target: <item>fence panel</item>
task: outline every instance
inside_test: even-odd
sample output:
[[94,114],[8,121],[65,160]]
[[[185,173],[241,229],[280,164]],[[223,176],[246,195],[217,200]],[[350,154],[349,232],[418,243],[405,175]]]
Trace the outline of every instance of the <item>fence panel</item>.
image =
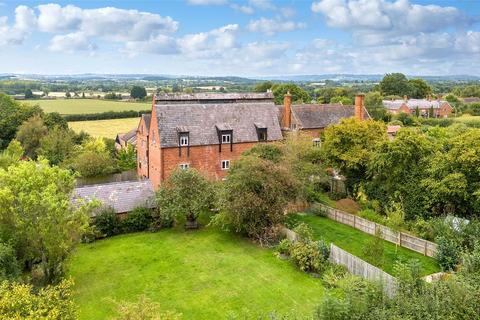
[[390,297],[395,293],[396,287],[396,282],[395,278],[387,273],[355,256],[340,248],[336,246],[332,243],[330,249],[330,261],[333,263],[342,265],[346,267],[350,273],[361,277],[368,280],[375,281],[380,281],[383,283],[385,291]]
[[357,216],[352,214],[335,209],[322,204],[317,204],[322,207],[325,212],[327,217],[340,223],[348,225],[369,234],[375,235],[378,230],[380,233],[382,238],[387,241],[397,244],[401,246],[423,254],[430,257],[436,256],[437,246],[435,243],[401,232],[395,231],[387,227]]

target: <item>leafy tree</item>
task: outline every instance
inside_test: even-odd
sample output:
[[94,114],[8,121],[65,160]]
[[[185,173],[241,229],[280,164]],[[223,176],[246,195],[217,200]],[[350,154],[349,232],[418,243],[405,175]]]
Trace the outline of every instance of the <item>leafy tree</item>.
[[405,75],[401,73],[392,73],[390,74],[386,74],[379,84],[379,88],[383,96],[390,95],[395,95],[399,96],[408,95],[410,91],[409,83]]
[[442,270],[446,271],[450,271],[454,270],[459,261],[461,254],[461,248],[459,244],[453,239],[441,236],[436,239],[437,247],[437,252],[435,257]]
[[10,245],[0,242],[0,283],[6,280],[16,280],[20,276],[21,270],[16,257],[14,249]]
[[294,84],[274,84],[272,87],[272,92],[273,90],[275,104],[283,104],[284,95],[289,91],[292,96],[292,101],[298,103],[310,103],[311,99],[310,95],[304,90],[298,86]]
[[388,113],[386,109],[383,105],[383,99],[382,95],[378,92],[376,91],[372,91],[374,92],[368,92],[365,96],[364,104],[369,114],[373,119],[378,120],[389,121]]
[[156,198],[158,209],[163,214],[176,219],[185,218],[187,223],[187,227],[197,227],[197,218],[199,214],[211,208],[214,202],[212,185],[196,169],[185,169],[187,170],[176,169],[170,176],[157,192]]
[[16,163],[20,160],[24,153],[24,151],[20,143],[16,140],[12,140],[8,146],[7,149],[0,153],[0,168],[6,169],[7,168],[11,165]]
[[130,144],[125,148],[123,148],[119,150],[117,154],[118,164],[121,170],[128,170],[135,169],[137,165],[137,156],[135,148],[131,145]]
[[427,84],[425,80],[416,78],[418,79],[412,79],[408,80],[409,89],[409,93],[406,95],[408,95],[413,98],[423,99],[432,94],[432,88]]
[[58,127],[62,129],[68,129],[68,124],[64,117],[63,117],[57,112],[53,112],[51,113],[47,113],[42,116],[43,120],[48,129],[52,129],[56,127]]
[[74,139],[75,133],[71,130],[66,130],[56,127],[49,131],[47,135],[46,135],[40,139],[40,144],[38,154],[48,159],[51,165],[59,165],[64,161],[71,156],[74,150]]
[[17,133],[16,138],[22,145],[25,151],[25,155],[33,159],[35,159],[37,155],[37,151],[40,145],[40,140],[47,134],[48,130],[44,124],[43,119],[38,115],[36,115],[24,122],[19,128]]
[[255,85],[254,90],[254,92],[266,92],[270,89],[272,89],[273,83],[270,81],[266,81],[259,83]]
[[66,164],[66,166],[76,171],[83,177],[91,177],[109,174],[117,171],[117,164],[111,153],[107,149],[104,139],[100,138],[95,139],[91,138],[84,141],[81,147],[75,152],[71,156]]
[[25,99],[33,99],[34,97],[33,93],[31,89],[26,89],[25,92]]
[[131,90],[130,94],[132,98],[141,100],[145,98],[147,95],[147,93],[145,87],[137,86],[133,86]]
[[346,183],[349,191],[353,191],[355,185],[367,179],[367,169],[374,151],[378,144],[387,140],[385,123],[375,121],[360,121],[353,118],[344,119],[338,124],[326,128],[324,132],[324,141],[322,147],[325,157],[328,163],[341,171],[347,178]]
[[262,243],[269,242],[274,227],[284,219],[284,209],[289,202],[296,199],[298,184],[290,172],[284,167],[267,160],[252,156],[244,156],[237,160],[231,168],[223,189],[221,199],[222,212],[215,217],[214,223],[233,228],[234,231],[244,234]]
[[42,114],[42,110],[37,106],[31,106],[27,104],[22,104],[14,100],[10,97],[4,94],[0,93],[0,150],[6,148],[10,142],[15,136],[19,126],[25,121],[31,117],[36,114]]
[[72,290],[73,282],[70,280],[65,280],[55,286],[49,286],[39,289],[27,284],[4,282],[0,284],[0,318],[5,319],[53,320],[58,319],[67,320],[77,320],[77,312],[75,304],[72,297]]
[[351,98],[344,96],[335,96],[330,99],[330,103],[335,104],[340,103],[343,105],[353,105],[353,102]]
[[71,94],[68,90],[65,95],[65,96],[67,99],[71,98]]
[[0,241],[11,243],[16,253],[18,260],[29,269],[37,269],[40,273],[40,280],[47,284],[59,279],[63,275],[64,267],[64,262],[88,225],[87,214],[92,207],[81,205],[77,207],[72,206],[70,200],[71,193],[75,185],[75,179],[69,171],[54,167],[49,167],[46,161],[35,162],[31,161],[22,161],[17,165],[11,166],[6,170],[0,169]]

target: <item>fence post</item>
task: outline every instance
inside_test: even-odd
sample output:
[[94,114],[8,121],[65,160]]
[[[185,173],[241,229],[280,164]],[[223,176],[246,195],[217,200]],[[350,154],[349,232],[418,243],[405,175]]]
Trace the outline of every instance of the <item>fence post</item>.
[[353,215],[354,220],[354,224],[353,227],[356,228],[356,215]]
[[337,219],[337,211],[335,208],[334,213],[335,221],[339,221]]
[[427,256],[427,241],[424,241],[424,255]]
[[402,245],[402,241],[401,243],[402,237],[402,232],[399,231],[398,242],[398,243],[401,248]]

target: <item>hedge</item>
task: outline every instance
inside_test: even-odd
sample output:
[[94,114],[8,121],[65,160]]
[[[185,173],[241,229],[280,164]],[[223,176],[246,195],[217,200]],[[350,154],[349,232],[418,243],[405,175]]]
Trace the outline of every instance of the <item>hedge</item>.
[[148,110],[138,111],[130,110],[128,111],[111,111],[99,113],[89,114],[73,114],[63,115],[66,121],[81,121],[100,120],[130,118],[138,117],[142,114],[150,114],[152,110]]

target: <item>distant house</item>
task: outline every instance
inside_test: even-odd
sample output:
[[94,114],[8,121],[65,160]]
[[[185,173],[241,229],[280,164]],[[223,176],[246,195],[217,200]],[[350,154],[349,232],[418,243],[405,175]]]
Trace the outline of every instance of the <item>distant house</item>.
[[131,145],[136,148],[136,134],[137,130],[136,128],[126,133],[118,133],[115,139],[115,146],[117,150],[120,149],[125,148],[129,145]]
[[232,163],[245,151],[257,144],[279,140],[283,138],[277,115],[277,109],[273,101],[273,93],[206,93],[182,94],[160,94],[154,95],[152,105],[152,112],[150,117],[142,117],[137,132],[137,171],[139,176],[150,179],[155,189],[175,170],[192,167],[215,179],[220,179],[224,178]]
[[402,127],[399,125],[388,125],[387,128],[387,134],[390,140],[393,140],[395,136],[396,136],[398,132]]
[[78,187],[74,189],[73,195],[71,200],[73,204],[83,201],[89,202],[95,199],[99,201],[103,207],[111,207],[117,214],[125,214],[131,211],[137,207],[145,207],[152,208],[155,206],[154,199],[154,193],[151,181],[145,180],[143,181],[134,181],[118,182]]
[[480,97],[465,97],[467,98],[463,98],[462,100],[464,104],[480,103]]
[[342,119],[356,116],[358,119],[365,119],[369,117],[364,107],[364,95],[357,95],[355,101],[356,105],[328,104],[304,104],[292,105],[292,95],[286,94],[284,98],[284,104],[279,110],[279,115],[282,125],[282,130],[287,131],[300,131],[309,133],[313,138],[318,138],[321,131],[330,125],[339,123]]
[[407,114],[416,115],[417,110],[418,108],[419,116],[426,117],[432,117],[431,113],[433,112],[433,117],[438,118],[444,118],[450,116],[453,111],[452,107],[447,101],[443,100],[437,100],[429,98],[427,99],[409,99],[405,95],[404,99],[390,100],[383,100],[383,105],[390,113],[395,114],[405,113]]

